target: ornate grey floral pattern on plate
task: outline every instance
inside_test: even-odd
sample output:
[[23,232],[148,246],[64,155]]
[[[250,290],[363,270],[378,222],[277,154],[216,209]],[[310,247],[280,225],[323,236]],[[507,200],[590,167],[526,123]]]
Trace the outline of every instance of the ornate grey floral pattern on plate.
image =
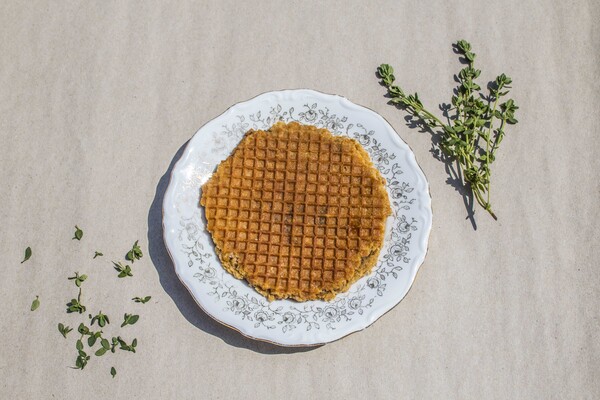
[[[426,254],[432,215],[428,184],[410,149],[387,122],[375,112],[355,104],[342,97],[304,89],[269,92],[234,106],[202,127],[193,137],[173,170],[170,183],[164,197],[163,210],[164,240],[174,263],[175,271],[202,309],[214,318],[250,337],[287,346],[320,344],[330,342],[368,326],[393,307],[406,295]],[[386,225],[386,237],[378,262],[372,272],[355,283],[348,292],[339,295],[331,301],[312,301],[301,303],[289,300],[268,301],[243,281],[235,279],[222,268],[205,225],[203,210],[199,205],[200,188],[209,178],[218,164],[228,156],[249,129],[267,129],[278,121],[295,121],[329,129],[332,133],[356,139],[369,153],[373,162],[386,179],[393,212]]]

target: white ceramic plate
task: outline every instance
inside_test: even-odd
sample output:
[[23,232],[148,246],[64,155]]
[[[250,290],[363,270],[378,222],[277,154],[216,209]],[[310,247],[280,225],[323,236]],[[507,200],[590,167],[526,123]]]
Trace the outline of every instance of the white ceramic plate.
[[[397,304],[406,295],[426,254],[432,216],[428,184],[410,149],[387,122],[379,115],[342,97],[309,90],[284,90],[262,94],[250,100],[235,105],[199,129],[189,142],[181,158],[174,167],[169,185],[164,197],[163,208],[164,241],[173,260],[176,273],[203,310],[215,319],[249,337],[286,346],[303,346],[327,343],[364,329]],[[386,179],[394,214],[387,221],[385,243],[373,272],[354,283],[348,292],[339,295],[332,301],[312,301],[301,303],[289,300],[268,301],[242,280],[237,280],[223,269],[216,254],[209,234],[205,228],[204,210],[199,205],[200,188],[209,178],[218,164],[228,156],[248,129],[267,129],[279,120],[294,121],[326,128],[337,135],[348,136],[359,141],[369,153],[374,163]]]

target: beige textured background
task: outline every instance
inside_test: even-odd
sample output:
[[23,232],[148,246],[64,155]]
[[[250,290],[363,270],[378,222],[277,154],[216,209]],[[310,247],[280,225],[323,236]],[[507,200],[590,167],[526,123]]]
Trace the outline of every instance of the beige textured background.
[[[4,275],[0,283],[0,399],[139,398],[438,398],[600,399],[600,338],[599,163],[600,5],[591,1],[487,2],[245,2],[3,1],[0,5],[0,184],[0,249]],[[161,203],[169,172],[183,145],[200,126],[234,104],[268,90],[303,87],[343,95],[382,114],[412,148],[430,181],[435,215],[428,256],[408,297],[370,328],[327,346],[306,351],[288,350],[249,340],[213,322],[200,311],[174,275],[161,238]],[[454,74],[460,68],[450,44],[461,37],[472,41],[484,83],[503,71],[512,76],[520,123],[509,129],[493,171],[493,202],[500,219],[497,223],[478,211],[476,232],[469,222],[460,196],[447,183],[443,165],[430,156],[430,135],[406,127],[404,113],[387,105],[374,72],[380,62],[393,63],[400,83],[409,91],[417,90],[429,108],[449,100]],[[74,333],[67,342],[56,331],[58,321],[77,326],[79,317],[64,314],[64,304],[76,291],[66,277],[75,270],[89,274],[83,293],[90,312],[104,311],[113,318],[113,330],[124,311],[140,313],[140,322],[122,333],[139,339],[138,353],[93,359],[83,372],[67,368],[74,363]],[[134,279],[117,280],[109,262],[120,258],[136,238],[147,255],[134,265]],[[152,302],[143,306],[130,303],[129,297],[152,294]],[[21,265],[22,251],[29,244],[35,251],[31,261]],[[85,230],[82,242],[71,241],[75,223]],[[34,314],[28,308],[37,293],[43,303]],[[104,251],[105,258],[91,260],[94,250]],[[108,372],[113,364],[119,372],[113,381]]]

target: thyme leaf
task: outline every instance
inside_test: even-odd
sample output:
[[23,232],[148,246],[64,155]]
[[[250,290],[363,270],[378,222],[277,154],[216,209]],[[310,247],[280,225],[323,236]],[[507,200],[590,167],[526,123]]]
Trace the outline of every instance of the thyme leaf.
[[76,224],[75,229],[74,237],[72,238],[73,240],[76,239],[79,241],[81,240],[83,235],[83,232]]
[[31,255],[32,257],[32,252],[31,247],[27,247],[25,251],[24,259],[21,262],[21,264],[25,262],[30,259]]

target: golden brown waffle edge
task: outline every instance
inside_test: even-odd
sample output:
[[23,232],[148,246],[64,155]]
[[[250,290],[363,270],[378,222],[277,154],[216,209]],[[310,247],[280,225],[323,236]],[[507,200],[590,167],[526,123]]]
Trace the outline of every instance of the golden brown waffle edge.
[[300,301],[321,299],[328,300],[345,291],[357,280],[369,272],[375,264],[383,242],[386,218],[391,212],[384,179],[373,165],[368,154],[359,143],[352,139],[334,136],[327,130],[293,122],[288,124],[279,122],[267,131],[248,131],[231,155],[218,166],[215,172],[202,188],[201,206],[204,206],[207,226],[224,269],[239,279],[246,279],[251,286],[270,300],[288,298]]

